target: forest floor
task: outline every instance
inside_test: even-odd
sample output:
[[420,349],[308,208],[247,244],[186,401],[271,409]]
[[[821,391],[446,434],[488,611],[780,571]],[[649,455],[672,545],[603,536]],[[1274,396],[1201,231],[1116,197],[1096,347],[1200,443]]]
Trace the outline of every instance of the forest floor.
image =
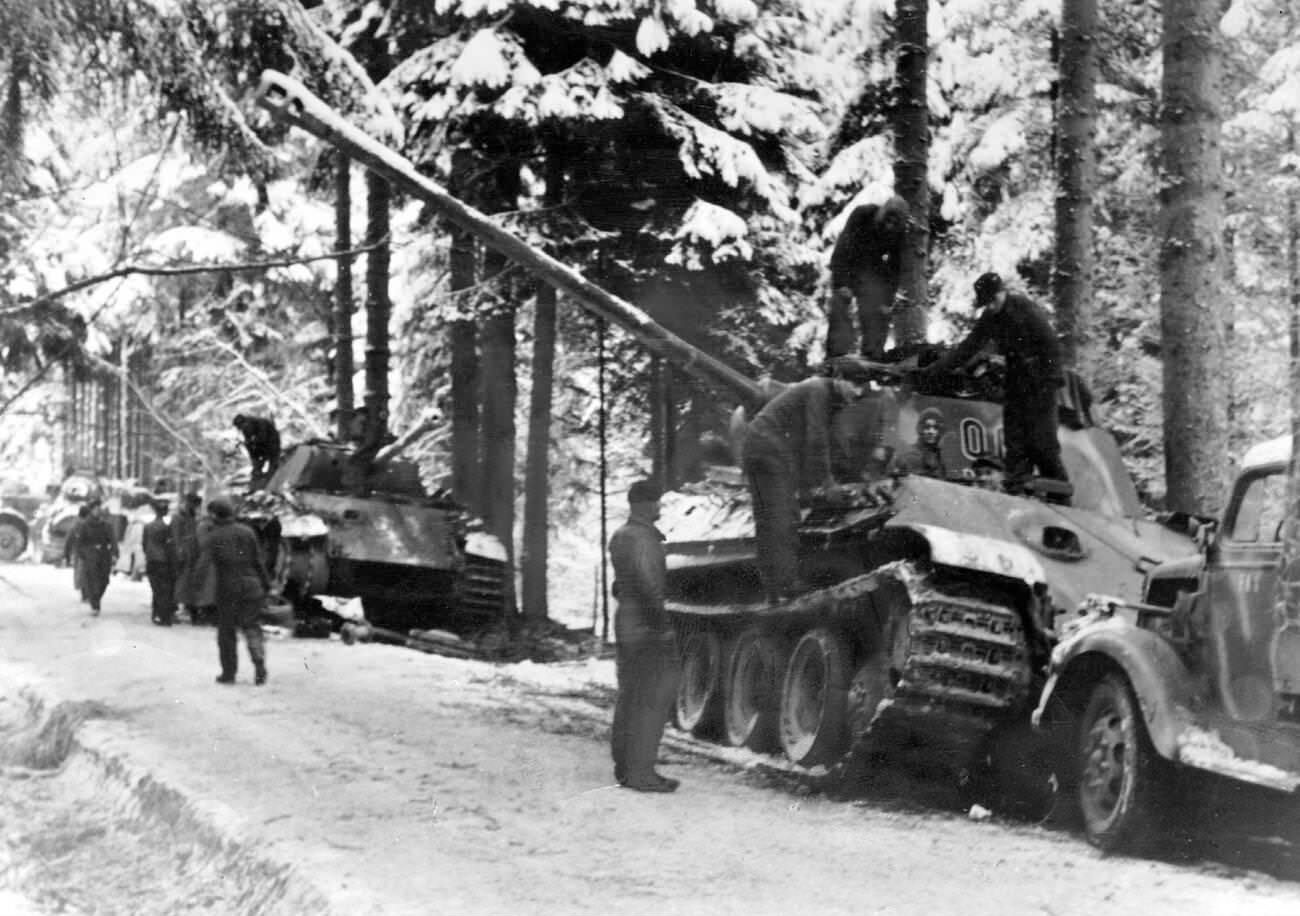
[[1025,914],[1300,913],[1300,857],[1255,816],[1222,822],[1176,861],[1102,856],[1075,834],[1001,816],[979,819],[904,780],[883,781],[865,798],[850,802],[829,800],[776,761],[746,752],[710,750],[674,733],[665,741],[663,771],[683,781],[674,795],[643,795],[613,786],[607,747],[613,673],[610,660],[507,665],[452,660],[395,647],[285,638],[269,641],[271,683],[258,689],[245,666],[235,687],[217,686],[213,629],[149,625],[147,586],[116,578],[96,619],[73,598],[68,570],[16,564],[0,568],[0,913],[49,914],[762,913]]

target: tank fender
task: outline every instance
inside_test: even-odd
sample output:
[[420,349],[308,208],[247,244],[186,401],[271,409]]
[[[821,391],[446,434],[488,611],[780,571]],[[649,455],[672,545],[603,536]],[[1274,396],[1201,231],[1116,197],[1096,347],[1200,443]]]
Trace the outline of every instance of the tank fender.
[[991,574],[1023,580],[1031,585],[1048,581],[1046,572],[1033,551],[1022,545],[927,524],[887,525],[891,528],[907,528],[921,535],[929,543],[931,561],[940,565],[977,570]]
[[321,537],[326,537],[329,533],[329,527],[321,517],[312,513],[291,514],[281,520],[281,537],[288,539],[307,539]]
[[502,541],[494,535],[484,531],[472,531],[467,535],[465,547],[466,553],[504,562],[508,561],[508,553]]
[[1099,662],[1108,661],[1122,670],[1132,686],[1140,707],[1153,745],[1161,756],[1174,761],[1179,760],[1179,737],[1197,721],[1194,711],[1199,706],[1200,692],[1194,679],[1174,649],[1164,638],[1119,616],[1087,622],[1053,649],[1048,669],[1048,679],[1032,717],[1034,727],[1040,727],[1048,704],[1056,696],[1068,693]]

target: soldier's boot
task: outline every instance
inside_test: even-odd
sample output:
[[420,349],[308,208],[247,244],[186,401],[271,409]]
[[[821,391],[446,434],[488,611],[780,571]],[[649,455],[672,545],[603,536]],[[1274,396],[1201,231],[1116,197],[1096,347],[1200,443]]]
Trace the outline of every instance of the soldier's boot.
[[254,683],[259,686],[267,683],[268,675],[266,666],[264,637],[259,625],[245,628],[245,636],[248,646],[249,654],[254,666],[255,674]]

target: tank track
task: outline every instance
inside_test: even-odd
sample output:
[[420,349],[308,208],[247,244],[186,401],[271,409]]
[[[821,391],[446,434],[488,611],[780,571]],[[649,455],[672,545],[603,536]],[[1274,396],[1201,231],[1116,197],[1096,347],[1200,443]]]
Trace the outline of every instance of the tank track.
[[891,694],[878,708],[863,736],[870,747],[882,749],[920,745],[951,756],[959,766],[978,751],[983,739],[997,726],[1028,703],[1032,674],[1027,635],[1018,609],[991,600],[946,591],[913,562],[899,561],[825,589],[801,596],[783,607],[785,611],[843,620],[848,615],[880,614],[884,609],[874,606],[872,595],[894,582],[905,590],[910,603],[905,615],[894,608],[895,619],[877,621],[883,628],[892,671],[898,673]]

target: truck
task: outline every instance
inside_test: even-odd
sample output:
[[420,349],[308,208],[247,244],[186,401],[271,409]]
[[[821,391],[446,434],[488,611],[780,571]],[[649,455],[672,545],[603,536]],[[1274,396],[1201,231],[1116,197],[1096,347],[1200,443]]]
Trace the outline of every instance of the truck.
[[[798,531],[801,579],[809,590],[774,604],[761,594],[749,493],[736,468],[725,469],[665,497],[661,526],[667,538],[668,609],[678,633],[683,674],[676,704],[677,724],[694,734],[762,750],[777,749],[800,768],[832,764],[863,741],[885,748],[924,745],[959,769],[990,758],[1005,737],[1026,729],[1044,684],[1059,625],[1088,594],[1108,589],[1123,600],[1138,601],[1149,570],[1195,552],[1190,536],[1147,517],[1110,434],[1094,425],[1077,383],[1063,389],[1061,443],[1073,490],[1050,480],[1035,481],[1027,497],[976,487],[975,461],[1001,449],[1002,410],[996,372],[957,375],[938,388],[919,388],[910,382],[913,363],[855,363],[868,377],[873,404],[886,419],[888,447],[898,454],[916,444],[916,421],[926,411],[942,413],[948,433],[941,443],[950,479],[861,470],[855,485],[807,496]],[[461,202],[391,149],[369,137],[289,77],[270,71],[263,74],[257,101],[282,124],[297,126],[327,142],[564,293],[568,300],[626,330],[647,349],[738,404],[731,449],[735,458],[748,417],[763,405],[772,389],[669,332],[635,305],[613,295]],[[865,412],[843,411],[846,435],[867,422]]]
[[1033,715],[1035,724],[1059,747],[1062,761],[1058,768],[1090,842],[1103,849],[1148,850],[1165,835],[1166,819],[1192,781],[1184,778],[1194,770],[1291,796],[1300,785],[1300,621],[1296,608],[1278,600],[1292,438],[1285,436],[1253,446],[1245,455],[1221,519],[1205,523],[1197,533],[1198,553],[1151,569],[1139,602],[1104,594],[1090,595],[1063,628],[1049,660],[1046,682]]

